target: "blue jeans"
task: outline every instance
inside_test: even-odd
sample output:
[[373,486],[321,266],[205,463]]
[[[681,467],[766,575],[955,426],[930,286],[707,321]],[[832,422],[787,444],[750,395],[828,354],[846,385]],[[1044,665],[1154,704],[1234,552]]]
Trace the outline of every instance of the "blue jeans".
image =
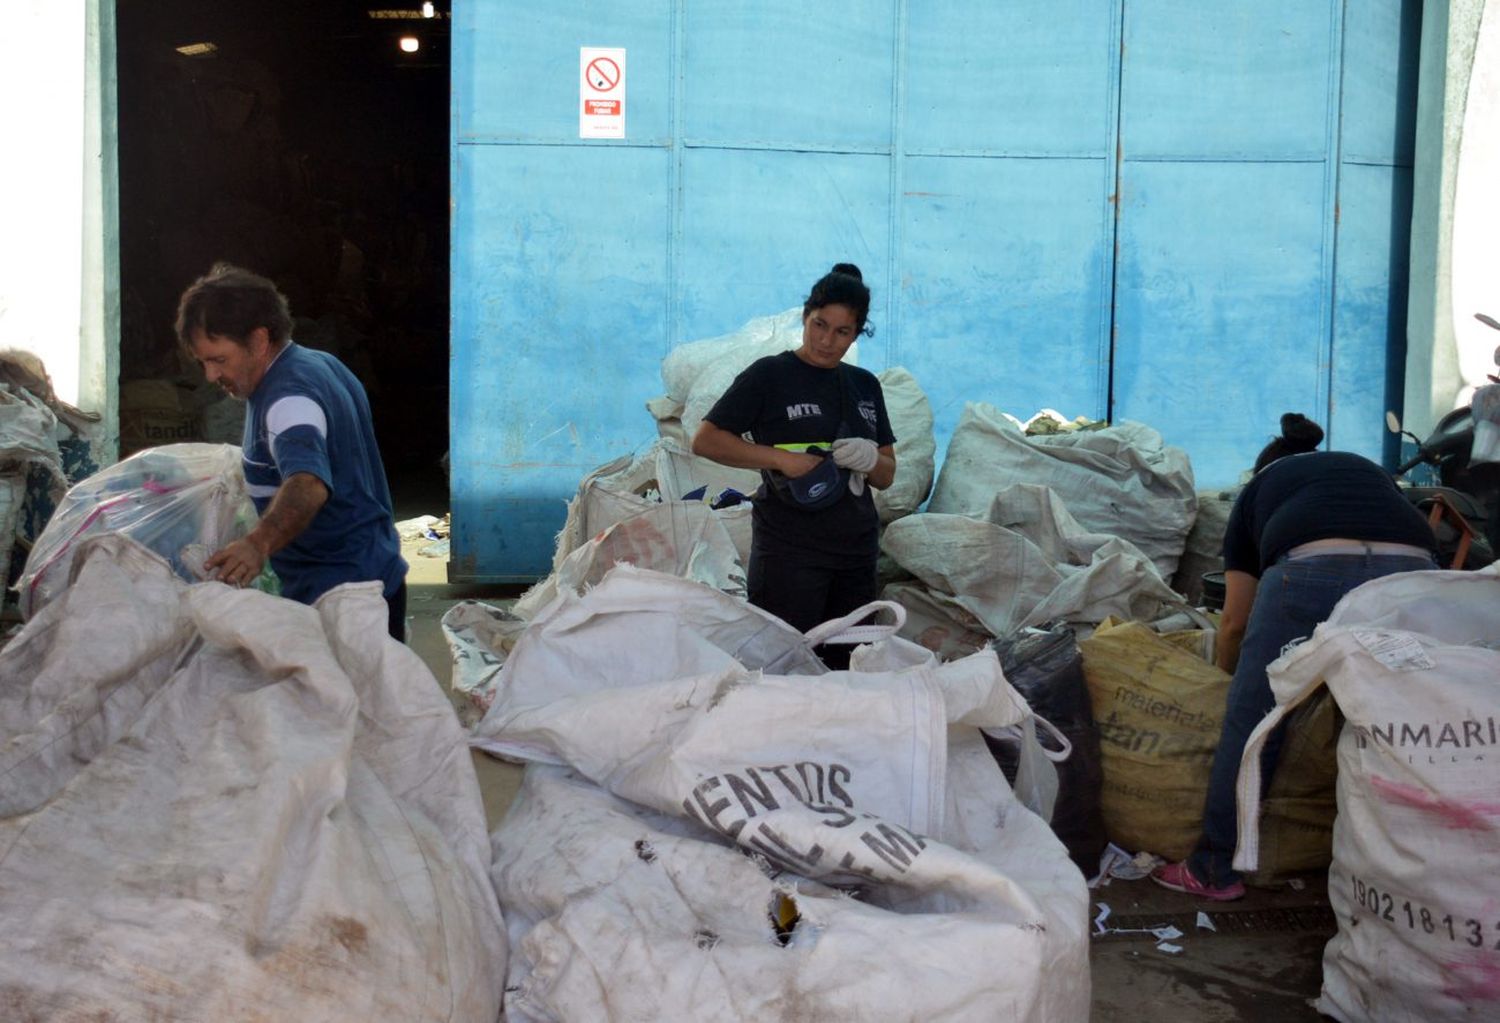
[[[1431,570],[1437,566],[1430,558],[1403,555],[1339,554],[1280,561],[1264,572],[1257,589],[1229,691],[1205,802],[1202,836],[1187,863],[1196,878],[1218,888],[1240,880],[1231,865],[1237,843],[1236,786],[1243,750],[1252,731],[1275,705],[1265,669],[1286,649],[1308,638],[1344,595],[1368,580],[1404,571]],[[1262,756],[1262,798],[1269,786],[1284,735],[1280,727],[1268,737]]]

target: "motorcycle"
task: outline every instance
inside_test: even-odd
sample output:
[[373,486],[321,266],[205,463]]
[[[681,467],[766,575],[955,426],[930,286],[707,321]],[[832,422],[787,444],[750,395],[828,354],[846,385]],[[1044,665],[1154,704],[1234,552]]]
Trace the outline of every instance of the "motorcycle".
[[[1490,375],[1491,384],[1478,390],[1473,404],[1454,409],[1441,418],[1426,441],[1403,429],[1394,412],[1386,412],[1387,427],[1417,444],[1417,453],[1397,468],[1393,474],[1406,496],[1427,517],[1437,536],[1441,562],[1445,567],[1477,569],[1493,563],[1500,548],[1500,461],[1494,461],[1492,436],[1500,424],[1484,424],[1483,461],[1473,457],[1481,453],[1476,447],[1476,426],[1495,413],[1500,377]],[[1434,467],[1438,485],[1413,484],[1404,478],[1411,470],[1423,464]],[[1481,313],[1475,319],[1500,331],[1500,322]],[[1495,361],[1500,365],[1500,348],[1496,348]]]

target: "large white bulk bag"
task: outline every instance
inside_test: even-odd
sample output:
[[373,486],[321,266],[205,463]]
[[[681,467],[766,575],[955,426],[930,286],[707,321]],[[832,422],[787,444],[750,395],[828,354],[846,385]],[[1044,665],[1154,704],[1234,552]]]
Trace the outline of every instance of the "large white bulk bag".
[[903,367],[894,367],[877,374],[896,441],[894,447],[897,469],[891,486],[883,490],[873,490],[874,501],[882,523],[888,523],[917,511],[927,499],[932,487],[935,470],[936,444],[933,427],[934,420],[929,401],[914,376]]
[[1172,578],[1196,514],[1196,497],[1189,459],[1183,450],[1166,445],[1158,432],[1142,423],[1122,422],[1100,430],[1085,430],[1030,437],[992,405],[968,402],[951,439],[927,511],[984,518],[995,495],[1014,483],[1043,485],[1056,493],[1079,523],[1092,532],[1118,536],[1131,542],[1151,559],[1164,579]]
[[1253,870],[1258,860],[1259,753],[1272,726],[1326,681],[1346,719],[1338,743],[1337,804],[1328,892],[1340,928],[1326,948],[1319,1010],[1346,1023],[1408,1023],[1500,1019],[1500,797],[1500,575],[1494,567],[1480,572],[1416,572],[1389,576],[1364,584],[1346,596],[1311,639],[1270,665],[1269,675],[1278,706],[1255,731],[1246,747],[1238,785],[1240,823],[1236,869]]
[[445,697],[415,652],[387,637],[387,610],[377,582],[338,587],[312,607],[216,583],[185,585],[161,559],[123,537],[107,536],[81,545],[73,559],[74,580],[0,654],[0,986],[6,1019],[409,1021],[493,1023],[499,1010],[507,947],[490,881],[483,808],[466,742]]
[[[515,943],[506,1009],[511,1020],[741,1019],[745,1018],[1085,1020],[1088,1014],[1087,887],[1048,826],[1013,796],[977,729],[1026,726],[1030,710],[1005,681],[993,650],[941,666],[925,651],[889,640],[855,651],[852,672],[775,674],[746,664],[796,667],[816,640],[702,585],[621,567],[582,597],[563,597],[533,622],[505,663],[494,705],[474,740],[479,746],[571,769],[530,769],[520,797],[494,836],[494,875]],[[800,920],[777,934],[783,901],[788,899]]]
[[552,574],[519,597],[512,610],[520,618],[530,620],[562,592],[578,592],[600,581],[616,564],[627,564],[689,579],[742,598],[746,596],[746,560],[728,529],[729,513],[748,510],[748,506],[717,511],[698,501],[651,503],[637,513],[606,528],[566,556]]
[[[664,438],[656,441],[640,456],[623,456],[595,469],[581,480],[577,494],[569,503],[565,525],[558,535],[552,569],[557,572],[571,553],[612,526],[665,503],[680,502],[686,494],[702,487],[710,501],[727,487],[748,495],[759,485],[758,473],[725,467],[693,455],[674,441]],[[714,511],[733,540],[742,562],[749,558],[751,505],[745,503]]]
[[910,516],[889,524],[881,539],[882,550],[934,593],[944,595],[975,617],[993,636],[1005,636],[1021,628],[1050,621],[1099,622],[1112,615],[1132,619],[1153,620],[1165,606],[1180,601],[1144,553],[1120,537],[1087,530],[1076,521],[1054,491],[1034,484],[1013,484],[994,495],[981,516],[928,513]]

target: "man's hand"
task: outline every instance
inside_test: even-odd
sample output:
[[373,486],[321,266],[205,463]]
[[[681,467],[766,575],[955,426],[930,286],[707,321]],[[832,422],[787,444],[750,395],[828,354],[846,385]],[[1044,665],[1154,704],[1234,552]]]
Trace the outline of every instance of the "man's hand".
[[212,577],[233,586],[242,587],[253,583],[262,572],[267,554],[248,535],[232,542],[204,561],[204,568],[212,572],[217,569],[217,574]]
[[219,567],[218,579],[231,585],[242,586],[252,583],[260,574],[268,557],[291,543],[312,521],[329,497],[329,491],[320,479],[309,473],[297,472],[284,480],[254,528],[244,537],[232,542],[205,560],[204,567],[210,571]]

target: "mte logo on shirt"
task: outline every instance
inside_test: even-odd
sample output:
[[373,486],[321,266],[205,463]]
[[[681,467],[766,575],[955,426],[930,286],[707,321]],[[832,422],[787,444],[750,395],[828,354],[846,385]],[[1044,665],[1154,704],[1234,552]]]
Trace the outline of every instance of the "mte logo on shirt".
[[806,417],[821,415],[821,410],[819,405],[815,403],[800,403],[787,406],[787,420],[795,420]]
[[867,422],[870,427],[878,429],[878,414],[874,402],[867,400],[860,400],[857,405],[859,414]]

